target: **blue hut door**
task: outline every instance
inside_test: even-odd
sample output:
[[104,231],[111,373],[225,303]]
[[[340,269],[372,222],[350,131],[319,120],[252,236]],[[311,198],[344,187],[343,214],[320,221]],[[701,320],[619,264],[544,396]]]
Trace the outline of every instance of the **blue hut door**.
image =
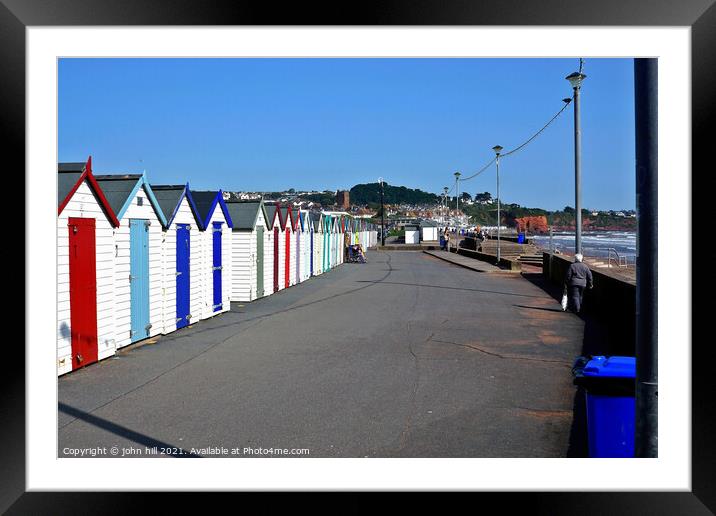
[[189,322],[190,298],[190,232],[188,224],[177,224],[176,245],[176,325],[177,329],[187,326]]
[[213,269],[213,310],[214,312],[222,310],[222,226],[223,222],[213,222]]
[[149,255],[148,250],[150,221],[142,219],[130,219],[130,304],[131,320],[130,341],[134,342],[147,338],[151,327],[149,313]]

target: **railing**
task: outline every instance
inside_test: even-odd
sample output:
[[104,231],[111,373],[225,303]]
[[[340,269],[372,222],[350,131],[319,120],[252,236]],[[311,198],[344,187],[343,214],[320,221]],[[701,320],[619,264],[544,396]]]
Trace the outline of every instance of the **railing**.
[[607,248],[607,263],[609,268],[611,268],[612,258],[612,252],[615,256],[615,260],[618,267],[628,267],[628,261],[626,256],[620,256],[616,249],[612,248]]

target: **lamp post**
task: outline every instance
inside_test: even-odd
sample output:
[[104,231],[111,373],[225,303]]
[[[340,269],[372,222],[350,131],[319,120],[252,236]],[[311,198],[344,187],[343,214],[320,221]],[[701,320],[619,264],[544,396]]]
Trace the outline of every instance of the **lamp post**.
[[448,208],[447,199],[448,187],[446,186],[442,189],[444,189],[444,205],[446,217],[447,220],[447,212]]
[[459,210],[459,178],[462,174],[460,172],[456,172],[454,173],[456,180],[456,210]]
[[582,249],[581,241],[582,233],[581,194],[581,139],[580,116],[580,95],[581,85],[586,76],[580,72],[574,72],[566,77],[573,89],[574,107],[574,141],[575,163],[575,253],[581,253]]
[[[456,180],[456,216],[457,218],[459,216],[458,211],[459,213],[459,179],[462,173],[458,172],[454,173]],[[456,246],[457,244],[457,222],[455,231],[456,237]]]
[[497,260],[499,264],[501,256],[501,244],[500,215],[500,204],[499,181],[499,161],[500,153],[504,147],[497,145],[492,148],[496,155],[496,186],[497,208]]
[[383,181],[382,177],[379,178],[381,198],[381,244],[384,248],[385,244],[385,225],[384,202],[384,192]]

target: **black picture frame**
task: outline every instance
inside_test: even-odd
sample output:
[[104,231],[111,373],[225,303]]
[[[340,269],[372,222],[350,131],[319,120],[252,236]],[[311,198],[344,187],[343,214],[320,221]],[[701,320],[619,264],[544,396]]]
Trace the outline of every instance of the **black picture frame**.
[[[13,170],[25,170],[25,30],[28,26],[139,25],[463,25],[638,26],[690,26],[692,49],[692,170],[709,173],[707,133],[714,121],[716,98],[716,7],[713,0],[668,1],[614,0],[591,2],[584,0],[493,0],[473,1],[397,0],[347,5],[341,2],[321,6],[298,3],[275,5],[268,2],[173,0],[129,0],[100,3],[96,0],[0,0],[0,68],[3,80],[0,104],[2,140],[7,144],[6,167],[12,162]],[[482,496],[500,504],[501,510],[522,509],[538,514],[708,514],[716,510],[716,455],[710,415],[713,411],[714,376],[710,370],[714,353],[711,332],[696,332],[696,328],[705,326],[707,304],[692,302],[693,334],[707,336],[692,346],[692,491],[687,493],[644,492],[640,493],[487,493]],[[13,514],[75,513],[112,514],[136,510],[140,505],[133,493],[28,493],[25,489],[25,372],[23,350],[13,349],[14,367],[4,369],[0,413],[9,415],[0,425],[1,442],[5,445],[0,462],[0,510]],[[708,188],[692,189],[692,216],[696,222],[699,206],[705,206]],[[185,502],[185,497],[174,494],[161,500],[165,512],[172,505]],[[698,288],[708,291],[714,280],[709,278]],[[668,343],[688,349],[689,343]],[[691,235],[683,235],[684,241],[690,246]],[[695,254],[691,265],[697,270]],[[692,182],[701,179],[692,173]]]

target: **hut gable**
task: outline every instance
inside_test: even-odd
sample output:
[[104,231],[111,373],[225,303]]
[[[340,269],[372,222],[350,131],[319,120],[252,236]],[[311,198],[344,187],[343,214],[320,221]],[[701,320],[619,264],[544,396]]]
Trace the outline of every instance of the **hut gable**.
[[280,210],[278,205],[274,204],[265,205],[266,218],[268,227],[271,228],[275,227],[277,224],[280,229],[283,229],[283,224]]
[[293,211],[290,206],[281,206],[280,209],[282,220],[282,224],[281,229],[284,230],[288,227],[294,232],[296,228]]
[[145,198],[139,192],[143,192],[154,211],[161,224],[166,228],[167,222],[163,212],[157,201],[144,173],[142,174],[110,175],[99,175],[95,176],[112,209],[116,214],[118,220],[122,220],[131,206],[135,205],[140,206],[144,204]]
[[177,215],[184,200],[186,200],[190,208],[195,221],[199,227],[202,227],[202,222],[198,211],[193,199],[188,183],[185,185],[151,185],[152,191],[166,220],[166,228],[170,227]]
[[84,182],[86,181],[91,192],[113,226],[118,228],[119,224],[118,217],[110,204],[92,172],[92,159],[90,155],[85,163],[78,162],[74,163],[58,163],[58,215],[61,214],[73,196]]
[[229,227],[233,227],[232,220],[227,208],[226,203],[223,198],[223,190],[213,191],[201,191],[191,190],[191,194],[200,217],[202,229],[207,229],[217,206],[219,206]]
[[264,225],[264,220],[266,220],[265,211],[263,202],[250,202],[235,201],[225,203],[233,223],[233,229],[242,230],[254,230],[257,224]]

